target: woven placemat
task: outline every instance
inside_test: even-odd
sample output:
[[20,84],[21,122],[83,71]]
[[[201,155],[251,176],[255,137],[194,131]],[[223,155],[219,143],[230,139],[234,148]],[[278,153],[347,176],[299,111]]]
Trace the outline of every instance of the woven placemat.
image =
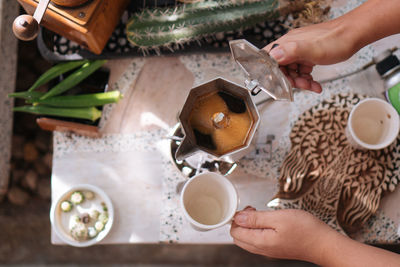
[[350,110],[356,104],[365,97],[358,95],[350,94],[348,95],[338,95],[331,99],[323,102],[302,114],[292,129],[290,136],[292,146],[281,167],[279,179],[279,192],[268,205],[275,208],[293,208],[302,209],[310,212],[340,232],[350,234],[358,230],[377,210],[383,195],[394,190],[399,182],[400,155],[399,151],[400,137],[388,148],[376,151],[368,150],[357,150],[350,146],[345,135],[345,130]]

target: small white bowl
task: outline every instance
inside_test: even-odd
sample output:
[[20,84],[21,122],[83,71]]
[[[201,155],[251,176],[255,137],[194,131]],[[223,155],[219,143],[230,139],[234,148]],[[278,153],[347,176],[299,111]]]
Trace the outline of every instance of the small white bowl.
[[[112,203],[110,199],[103,190],[95,186],[87,184],[80,184],[70,188],[70,189],[61,195],[57,200],[53,202],[50,212],[50,218],[51,224],[57,235],[62,241],[72,246],[79,247],[85,247],[93,245],[101,241],[109,232],[112,226],[114,217],[114,211]],[[84,241],[78,241],[72,238],[68,230],[63,227],[60,221],[60,217],[62,212],[59,207],[61,201],[65,200],[67,195],[75,191],[91,191],[105,203],[108,210],[108,220],[104,228],[95,238]]]

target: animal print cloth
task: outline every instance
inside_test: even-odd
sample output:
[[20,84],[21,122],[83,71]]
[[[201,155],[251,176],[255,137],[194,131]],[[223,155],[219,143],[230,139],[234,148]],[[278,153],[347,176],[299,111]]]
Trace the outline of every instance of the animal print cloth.
[[279,179],[279,192],[267,206],[275,208],[291,208],[302,209],[310,212],[343,234],[356,232],[376,211],[382,196],[387,193],[393,192],[399,181],[400,157],[399,148],[400,140],[399,136],[392,145],[384,149],[376,151],[357,150],[350,146],[345,135],[347,120],[352,107],[365,97],[358,95],[338,95],[328,101],[324,101],[302,114],[292,129],[290,136],[292,146],[281,167]]

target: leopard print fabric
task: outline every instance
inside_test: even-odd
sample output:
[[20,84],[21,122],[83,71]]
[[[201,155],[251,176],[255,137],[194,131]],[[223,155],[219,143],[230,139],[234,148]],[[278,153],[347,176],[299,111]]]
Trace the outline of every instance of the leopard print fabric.
[[337,95],[333,99],[323,102],[302,114],[292,129],[290,136],[292,148],[281,166],[279,180],[279,191],[268,206],[275,208],[294,208],[307,210],[340,232],[345,233],[353,233],[375,213],[379,206],[381,197],[386,193],[394,191],[399,181],[399,167],[400,163],[399,138],[390,146],[384,149],[375,151],[358,150],[349,145],[345,134],[345,130],[350,109],[364,97],[357,95]]

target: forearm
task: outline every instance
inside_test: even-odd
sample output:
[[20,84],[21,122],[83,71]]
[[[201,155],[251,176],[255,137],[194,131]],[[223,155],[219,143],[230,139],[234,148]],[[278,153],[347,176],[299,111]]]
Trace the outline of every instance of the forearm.
[[400,33],[400,0],[369,0],[353,10],[338,18],[337,20],[344,24],[347,29],[347,34],[353,35],[349,37],[352,38],[354,46],[354,52],[371,43],[387,36]]
[[400,255],[378,248],[361,243],[344,236],[340,234],[336,233],[336,235],[328,240],[321,254],[321,256],[316,263],[322,266],[329,267],[348,267],[389,266],[400,266]]

